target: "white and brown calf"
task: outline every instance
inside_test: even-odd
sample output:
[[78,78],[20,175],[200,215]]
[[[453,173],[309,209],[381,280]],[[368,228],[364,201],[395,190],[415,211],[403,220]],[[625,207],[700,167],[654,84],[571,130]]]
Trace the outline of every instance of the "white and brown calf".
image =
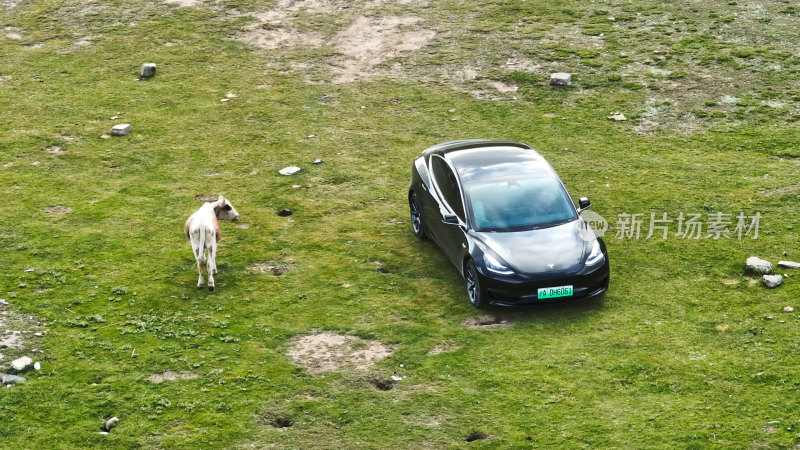
[[216,263],[215,263],[217,244],[221,238],[219,220],[238,221],[239,215],[230,202],[220,195],[217,201],[205,203],[200,209],[189,217],[185,224],[185,237],[190,241],[197,264],[199,273],[198,288],[203,288],[203,266],[205,265],[208,278],[208,289],[213,292],[215,286],[213,275],[217,273]]

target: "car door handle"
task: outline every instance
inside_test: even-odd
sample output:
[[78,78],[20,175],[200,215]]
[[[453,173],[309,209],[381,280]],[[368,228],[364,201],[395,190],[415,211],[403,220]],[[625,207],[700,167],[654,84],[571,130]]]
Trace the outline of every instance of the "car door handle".
[[423,183],[421,185],[423,190],[427,191],[428,190],[427,186]]

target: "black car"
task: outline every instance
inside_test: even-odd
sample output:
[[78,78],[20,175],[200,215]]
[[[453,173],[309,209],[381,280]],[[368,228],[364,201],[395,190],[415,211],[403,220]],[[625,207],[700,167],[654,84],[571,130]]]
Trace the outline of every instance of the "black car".
[[604,294],[609,287],[609,261],[606,247],[578,213],[591,205],[587,198],[581,198],[576,209],[565,187],[553,169],[538,152],[523,143],[482,140],[462,140],[439,144],[427,149],[414,161],[408,198],[413,232],[419,238],[430,237],[465,278],[470,303],[479,308],[489,305],[519,306],[589,298]]

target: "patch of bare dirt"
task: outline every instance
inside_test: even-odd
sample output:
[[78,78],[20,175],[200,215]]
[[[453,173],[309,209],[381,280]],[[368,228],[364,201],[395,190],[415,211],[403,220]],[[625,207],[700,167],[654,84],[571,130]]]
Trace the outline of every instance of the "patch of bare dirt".
[[372,18],[359,16],[354,21],[349,28],[338,34],[334,39],[335,48],[343,55],[332,60],[334,72],[338,75],[337,82],[350,82],[373,75],[372,69],[379,64],[408,52],[420,49],[433,39],[436,34],[433,30],[425,29],[419,25],[423,18],[413,16]]
[[326,94],[318,99],[318,103],[331,106],[339,105],[339,101],[334,96]]
[[67,153],[63,148],[57,145],[52,145],[54,146],[47,147],[45,150],[49,153],[56,155],[63,155]]
[[200,5],[202,2],[202,0],[163,0],[168,4],[172,4],[176,5],[180,7],[194,7]]
[[153,383],[161,383],[165,381],[171,381],[191,379],[197,378],[199,376],[197,374],[190,372],[175,372],[169,370],[158,374],[154,374],[147,378],[147,380]]
[[271,274],[274,276],[280,276],[294,268],[293,264],[283,263],[258,262],[248,267],[250,271],[261,274]]
[[430,356],[437,355],[443,353],[447,353],[454,352],[460,349],[461,347],[457,345],[451,344],[441,344],[436,346],[426,354]]
[[56,217],[65,215],[71,212],[72,208],[67,206],[59,205],[51,205],[53,206],[48,206],[44,208],[45,211],[48,215]]
[[[271,10],[249,15],[258,21],[247,26],[235,38],[250,45],[270,50],[279,49],[288,50],[300,47],[318,48],[331,45],[339,55],[327,58],[322,65],[336,76],[335,81],[344,83],[379,75],[391,75],[404,70],[400,64],[387,69],[376,70],[376,66],[395,58],[409,54],[424,47],[436,36],[436,32],[423,26],[422,18],[414,16],[394,16],[368,17],[350,13],[351,3],[344,0],[279,0]],[[329,38],[294,25],[295,21],[304,20],[310,15],[330,15],[345,14],[350,25],[333,37]],[[406,1],[407,5],[416,5],[415,1]]]
[[293,364],[303,367],[314,373],[332,372],[346,368],[361,370],[367,369],[377,362],[393,354],[397,346],[387,345],[375,340],[365,340],[355,336],[345,335],[329,332],[324,332],[310,335],[301,336],[290,341],[287,353]]
[[469,318],[463,321],[462,325],[468,328],[473,329],[500,328],[504,328],[512,324],[508,319],[495,316],[495,315],[488,314]]
[[792,194],[796,192],[800,191],[800,184],[797,185],[785,186],[778,188],[766,190],[761,192],[761,194],[768,197],[783,195]]
[[198,194],[195,196],[195,200],[205,202],[213,202],[217,201],[219,197],[218,195],[206,194]]
[[489,81],[488,84],[493,88],[502,93],[514,92],[517,91],[518,87],[514,85],[512,85],[498,81]]
[[0,362],[3,362],[6,357],[10,360],[23,356],[29,356],[34,359],[36,359],[33,354],[38,350],[30,349],[32,341],[37,336],[41,337],[40,331],[42,323],[35,323],[33,317],[29,316],[22,316],[9,311],[9,306],[5,304],[0,304]]
[[737,279],[723,279],[722,282],[723,284],[728,285],[735,285],[739,283],[741,281]]
[[280,24],[269,22],[264,22],[256,24],[249,25],[242,34],[239,35],[239,39],[247,44],[266,49],[288,49],[305,46],[310,47],[318,47],[322,45],[323,41],[322,37],[311,33],[304,33],[292,28],[287,28]]

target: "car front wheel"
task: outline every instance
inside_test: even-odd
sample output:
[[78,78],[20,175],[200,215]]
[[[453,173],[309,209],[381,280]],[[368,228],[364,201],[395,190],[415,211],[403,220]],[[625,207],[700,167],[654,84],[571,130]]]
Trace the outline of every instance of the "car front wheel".
[[422,220],[422,214],[420,206],[417,197],[416,193],[412,192],[409,198],[410,215],[412,227],[413,232],[415,236],[421,239],[425,237],[425,229],[424,224]]
[[473,260],[469,259],[465,264],[464,275],[468,297],[472,305],[477,308],[483,308],[489,305],[486,295],[481,287],[478,272],[475,264]]

